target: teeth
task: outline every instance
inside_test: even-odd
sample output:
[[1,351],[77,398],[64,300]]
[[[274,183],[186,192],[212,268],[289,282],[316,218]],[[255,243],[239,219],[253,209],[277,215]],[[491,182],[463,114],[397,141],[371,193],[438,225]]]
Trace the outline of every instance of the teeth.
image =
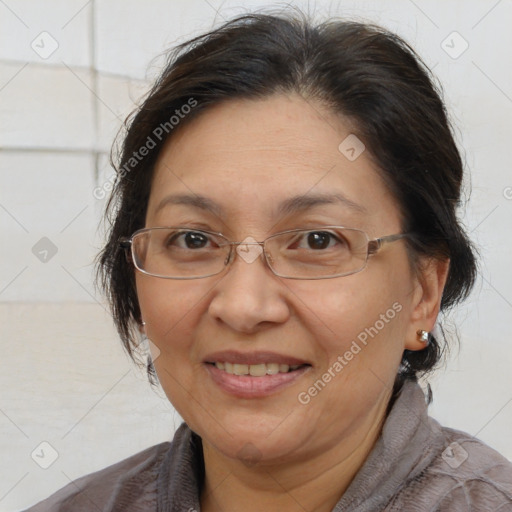
[[269,375],[274,375],[278,373],[279,373],[279,364],[275,363],[269,363],[271,364],[266,364],[266,369],[267,367],[266,373]]
[[251,376],[261,377],[262,376],[266,375],[267,369],[266,364],[260,364],[256,365],[250,365],[249,368],[249,372]]
[[242,376],[243,375],[250,375],[256,377],[261,377],[267,375],[274,375],[278,373],[287,373],[296,370],[302,366],[300,365],[292,365],[273,363],[249,365],[225,362],[215,362],[215,367],[230,374]]
[[248,375],[249,373],[249,365],[243,364],[233,364],[233,373],[236,375]]

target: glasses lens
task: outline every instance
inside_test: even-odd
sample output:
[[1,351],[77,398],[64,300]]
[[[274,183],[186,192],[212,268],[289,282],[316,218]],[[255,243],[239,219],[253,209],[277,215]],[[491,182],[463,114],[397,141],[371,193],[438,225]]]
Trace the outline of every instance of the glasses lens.
[[205,277],[219,273],[224,268],[229,252],[229,245],[219,236],[208,232],[175,228],[152,228],[139,232],[133,237],[132,250],[135,266],[140,270],[154,276],[162,277],[187,279]]
[[274,271],[283,277],[310,279],[334,277],[356,273],[365,267],[367,259],[368,236],[364,232],[356,229],[333,227],[324,227],[313,230],[295,230],[275,235],[267,240],[267,251],[270,255],[269,260]]

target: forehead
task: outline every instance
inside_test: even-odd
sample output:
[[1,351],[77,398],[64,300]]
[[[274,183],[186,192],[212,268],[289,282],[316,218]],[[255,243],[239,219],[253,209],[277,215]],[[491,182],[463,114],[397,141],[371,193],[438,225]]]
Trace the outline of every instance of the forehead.
[[[176,132],[164,147],[157,161],[148,208],[149,215],[157,209],[168,194],[185,193],[209,197],[226,209],[251,208],[269,213],[271,207],[293,196],[312,194],[338,194],[367,210],[370,216],[377,213],[378,204],[388,201],[387,207],[393,207],[393,202],[369,155],[364,151],[355,159],[347,158],[343,141],[349,140],[353,147],[354,126],[347,120],[329,111],[317,103],[298,96],[275,95],[261,100],[230,100],[207,109]],[[354,146],[357,152],[362,148]]]
[[[174,135],[165,147],[156,168],[165,160],[171,161],[178,176],[183,176],[186,171],[189,176],[204,168],[218,167],[236,172],[241,168],[250,168],[252,159],[269,164],[275,168],[282,164],[293,164],[295,168],[312,172],[320,165],[323,169],[333,163],[333,159],[340,156],[338,148],[343,131],[349,132],[348,125],[316,103],[297,96],[274,95],[262,100],[229,100],[208,108]],[[182,165],[185,161],[193,166],[185,171]],[[234,168],[233,164],[238,164],[239,168]]]

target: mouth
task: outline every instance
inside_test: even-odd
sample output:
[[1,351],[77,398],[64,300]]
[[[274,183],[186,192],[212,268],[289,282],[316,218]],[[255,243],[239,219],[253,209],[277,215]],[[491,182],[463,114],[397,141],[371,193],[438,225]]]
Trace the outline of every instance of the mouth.
[[209,355],[203,363],[213,383],[217,385],[223,392],[238,398],[263,398],[271,395],[293,384],[312,368],[311,363],[289,356],[268,352],[256,352],[248,354],[244,354],[234,351],[225,351]]

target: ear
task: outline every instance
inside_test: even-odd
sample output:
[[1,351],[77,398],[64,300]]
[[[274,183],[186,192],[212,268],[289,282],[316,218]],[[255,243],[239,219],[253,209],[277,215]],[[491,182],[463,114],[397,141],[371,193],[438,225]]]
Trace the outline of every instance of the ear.
[[439,311],[444,288],[448,274],[450,261],[431,258],[423,262],[418,270],[416,288],[413,294],[413,308],[409,326],[407,330],[406,340],[404,348],[413,351],[421,350],[425,348],[425,344],[418,335],[418,331],[423,330],[430,332],[434,327]]

